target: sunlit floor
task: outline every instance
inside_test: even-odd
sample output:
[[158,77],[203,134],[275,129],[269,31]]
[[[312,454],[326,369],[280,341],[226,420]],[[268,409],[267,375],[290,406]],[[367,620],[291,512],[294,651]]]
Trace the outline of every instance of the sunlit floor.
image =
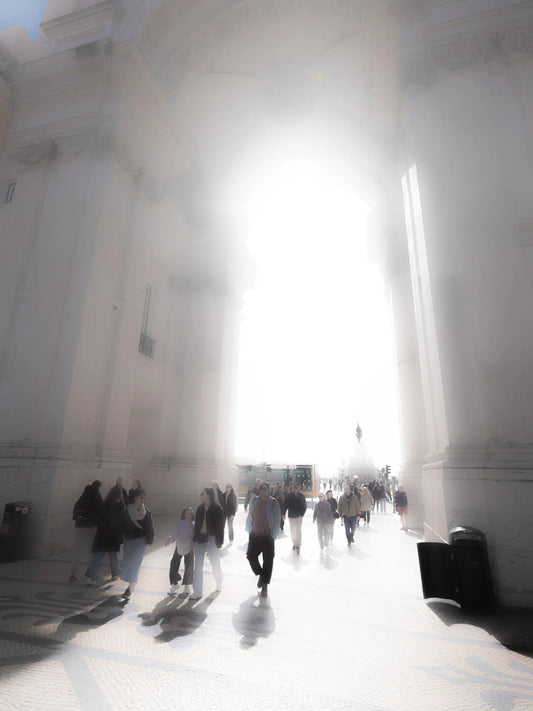
[[245,556],[244,511],[236,518],[236,541],[223,549],[224,584],[218,594],[207,563],[205,598],[194,603],[185,596],[168,597],[168,564],[173,550],[162,545],[174,521],[158,518],[156,543],[147,557],[137,590],[126,605],[119,598],[125,583],[108,584],[96,589],[67,584],[69,566],[65,560],[30,561],[1,565],[0,626],[0,705],[1,711],[74,709],[78,710],[153,709],[338,709],[408,711],[464,709],[524,710],[533,708],[533,619],[529,612],[470,616],[446,603],[427,603],[422,599],[416,550],[417,534],[399,531],[399,518],[391,513],[373,516],[370,526],[358,528],[354,547],[348,550],[342,528],[337,525],[332,551],[321,555],[310,510],[304,520],[302,554],[293,554],[289,536],[279,538],[269,599],[261,600]]

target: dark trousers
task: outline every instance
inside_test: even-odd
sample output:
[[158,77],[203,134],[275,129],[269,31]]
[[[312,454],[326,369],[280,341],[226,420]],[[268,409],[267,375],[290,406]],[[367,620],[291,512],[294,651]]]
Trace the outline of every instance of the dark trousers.
[[368,523],[370,522],[370,513],[372,513],[368,510],[369,511],[362,511],[362,517],[365,522]]
[[[272,573],[274,556],[275,556],[274,541],[271,535],[256,535],[250,532],[249,537],[249,542],[247,552],[247,558],[252,569],[255,574],[260,576],[260,581],[261,585],[270,583]],[[262,553],[262,567],[259,562],[259,557]]]
[[194,559],[194,551],[192,550],[184,556],[178,553],[177,549],[176,547],[170,564],[169,577],[171,585],[177,584],[181,578],[179,573],[179,569],[182,557],[184,558],[184,570],[183,585],[191,585],[193,581]]
[[356,528],[356,516],[343,516],[343,520],[345,531],[346,537],[348,542],[354,542],[354,536]]

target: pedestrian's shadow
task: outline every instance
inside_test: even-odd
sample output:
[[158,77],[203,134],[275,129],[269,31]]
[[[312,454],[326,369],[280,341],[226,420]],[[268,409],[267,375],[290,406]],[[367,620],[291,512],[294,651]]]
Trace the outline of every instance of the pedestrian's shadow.
[[57,631],[60,639],[62,630],[68,631],[67,637],[73,636],[71,634],[72,626],[97,628],[102,626],[119,617],[123,614],[124,608],[127,601],[115,595],[111,595],[100,602],[94,607],[90,609],[64,619],[59,626]]
[[325,569],[330,570],[336,568],[338,565],[336,558],[332,556],[328,549],[326,552],[320,555],[319,562]]
[[347,550],[348,555],[360,559],[367,559],[371,557],[369,554],[363,551],[358,547],[357,542],[357,538],[356,541],[351,547],[350,546]]
[[199,601],[191,600],[186,594],[170,599],[168,597],[158,603],[151,613],[142,613],[138,616],[142,619],[142,626],[147,627],[160,624],[161,631],[154,639],[158,642],[171,642],[176,638],[192,634],[207,620],[207,609],[218,596],[219,592],[213,592]]
[[240,646],[243,649],[250,649],[256,645],[259,638],[271,636],[275,629],[275,619],[269,598],[262,598],[257,595],[253,595],[240,604],[238,612],[233,613],[232,619],[233,625],[238,634],[241,635]]
[[299,553],[293,552],[295,551],[290,551],[287,555],[281,557],[281,561],[291,566],[296,570],[302,569],[305,566],[309,564],[309,562],[306,558]]

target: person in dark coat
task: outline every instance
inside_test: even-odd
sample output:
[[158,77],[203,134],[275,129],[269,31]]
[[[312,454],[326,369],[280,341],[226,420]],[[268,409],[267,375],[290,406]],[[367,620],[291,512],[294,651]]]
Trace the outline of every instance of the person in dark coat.
[[233,523],[237,509],[237,499],[232,485],[229,482],[226,486],[224,491],[221,496],[221,503],[224,515],[224,525],[228,524],[228,531],[229,541],[233,543],[234,537]]
[[101,519],[103,507],[103,500],[100,491],[102,481],[96,480],[91,484],[86,486],[82,494],[75,504],[72,517],[75,522],[74,541],[74,547],[69,582],[76,582],[78,564],[80,560],[85,561],[88,565],[91,549],[91,545],[96,528]]
[[129,600],[137,582],[141,564],[147,547],[152,545],[154,538],[154,528],[151,514],[145,505],[145,493],[143,489],[139,488],[132,503],[128,505],[122,516],[124,537],[123,558],[121,574],[121,579],[129,583],[122,597]]
[[124,486],[124,482],[123,477],[119,476],[116,480],[115,485],[121,488],[123,500],[125,505],[127,505],[128,501],[128,492]]
[[141,484],[139,480],[133,480],[132,486],[129,490],[127,495],[127,499],[126,503],[128,505],[133,503],[138,493],[138,491],[142,489]]
[[293,545],[293,550],[296,554],[300,553],[302,537],[302,521],[307,509],[307,503],[304,495],[301,491],[299,482],[295,482],[286,499],[287,513],[289,520],[290,532]]
[[397,512],[400,516],[401,524],[401,530],[408,530],[407,522],[408,508],[408,498],[403,486],[399,485],[397,490],[394,495],[394,502]]
[[224,516],[222,508],[215,500],[213,488],[204,488],[201,493],[202,503],[197,507],[195,515],[195,525],[193,538],[194,546],[194,564],[193,593],[190,597],[191,600],[200,599],[203,595],[203,570],[205,555],[208,554],[217,589],[220,591],[223,577],[220,562],[220,552],[224,539]]
[[123,529],[122,517],[125,507],[121,486],[113,486],[107,496],[103,505],[102,519],[96,530],[92,547],[93,556],[87,574],[87,584],[95,584],[97,580],[99,569],[105,554],[108,552],[112,579],[117,579],[120,575],[120,565],[118,553],[123,540],[122,527]]

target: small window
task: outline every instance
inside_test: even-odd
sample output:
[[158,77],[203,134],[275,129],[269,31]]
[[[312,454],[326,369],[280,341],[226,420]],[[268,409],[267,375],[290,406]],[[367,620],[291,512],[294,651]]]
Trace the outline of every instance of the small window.
[[150,308],[151,296],[151,292],[152,288],[150,284],[146,284],[145,291],[145,297],[144,302],[142,322],[141,329],[141,333],[145,335],[147,334],[149,316]]
[[151,294],[152,288],[150,284],[146,284],[145,289],[145,294],[140,338],[139,343],[139,353],[153,359],[154,357],[156,341],[147,335],[151,301]]
[[9,182],[5,195],[4,203],[11,203],[13,199],[14,194],[16,185],[16,180],[13,180]]

